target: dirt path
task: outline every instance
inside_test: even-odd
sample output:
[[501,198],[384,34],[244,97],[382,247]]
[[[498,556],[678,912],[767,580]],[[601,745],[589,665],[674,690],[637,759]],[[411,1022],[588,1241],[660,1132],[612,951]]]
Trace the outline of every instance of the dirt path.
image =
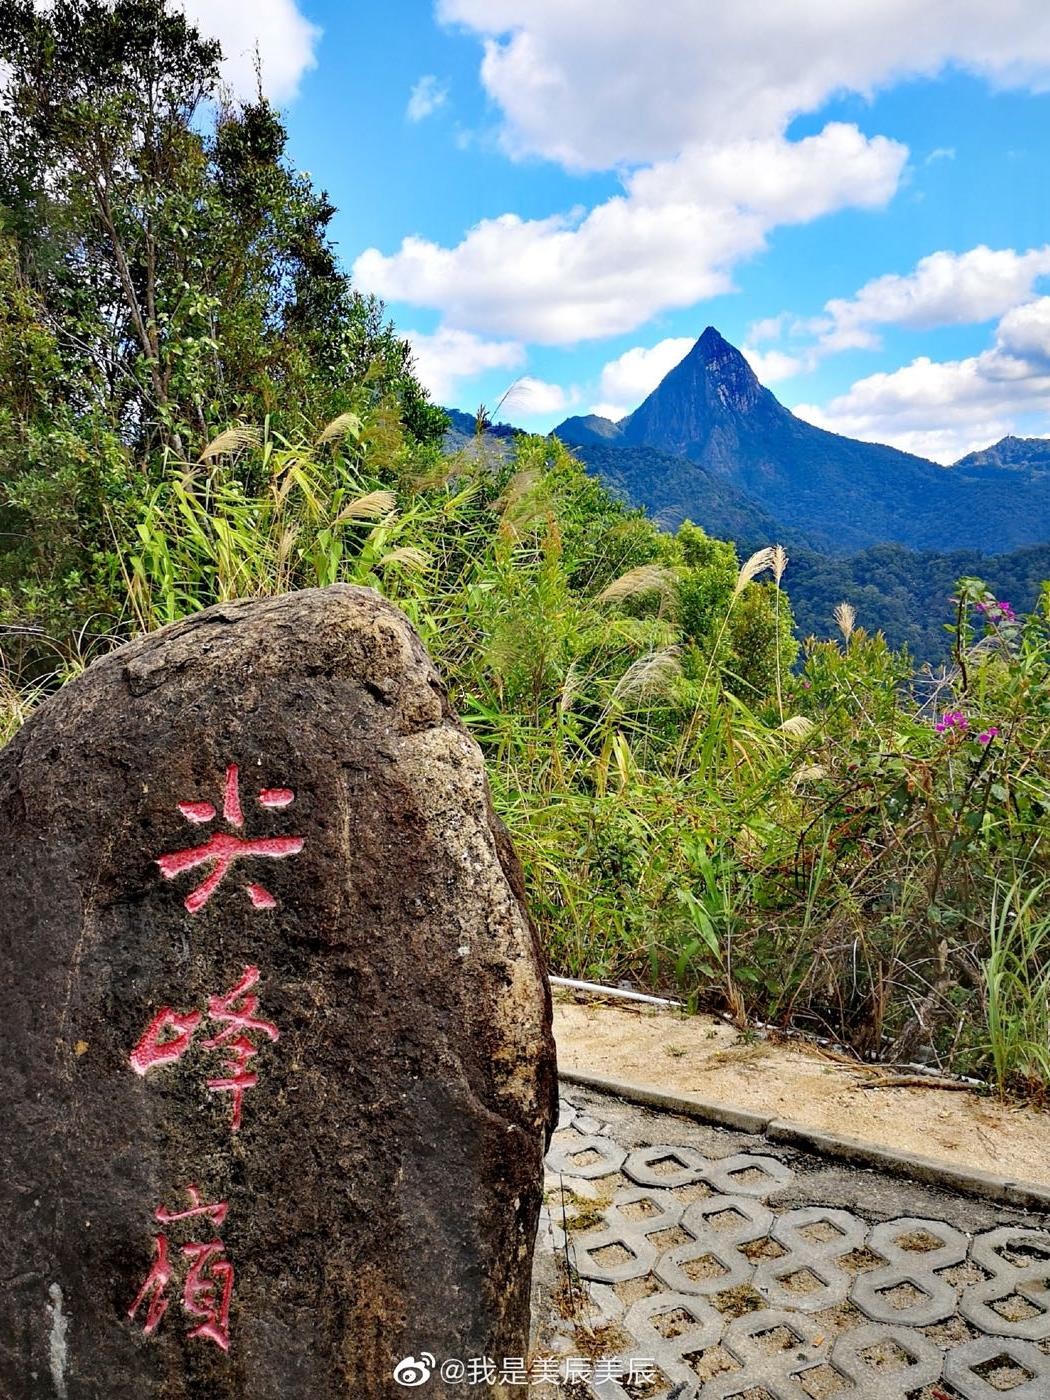
[[555,1033],[561,1067],[695,1095],[736,1108],[749,1109],[933,1158],[1033,1182],[1050,1183],[1050,1113],[1015,1107],[966,1091],[925,1088],[864,1088],[881,1070],[843,1065],[825,1057],[815,1047],[750,1040],[717,1018],[573,998],[572,994],[555,994]]

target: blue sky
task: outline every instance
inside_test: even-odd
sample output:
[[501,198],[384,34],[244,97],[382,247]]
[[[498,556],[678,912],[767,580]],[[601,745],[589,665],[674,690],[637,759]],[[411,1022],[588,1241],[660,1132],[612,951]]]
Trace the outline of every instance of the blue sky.
[[792,0],[754,0],[739,13],[699,0],[403,0],[379,6],[332,0],[262,0],[230,9],[186,1],[225,43],[233,85],[244,85],[248,50],[259,41],[266,84],[287,115],[292,157],[340,207],[334,229],[342,257],[361,288],[382,294],[399,329],[414,339],[420,372],[440,401],[468,409],[493,404],[513,385],[502,416],[541,429],[571,413],[631,411],[709,322],[748,354],[764,382],[801,415],[835,429],[948,460],[1010,432],[1050,435],[1050,7],[1040,0]]

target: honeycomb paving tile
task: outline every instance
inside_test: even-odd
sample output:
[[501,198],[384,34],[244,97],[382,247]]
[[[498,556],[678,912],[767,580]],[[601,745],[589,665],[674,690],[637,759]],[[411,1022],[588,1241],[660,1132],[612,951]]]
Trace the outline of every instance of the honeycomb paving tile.
[[[650,1386],[596,1372],[570,1392],[597,1400],[994,1400],[1050,1400],[1050,1219],[924,1187],[904,1186],[881,1174],[825,1164],[787,1148],[755,1151],[756,1139],[588,1094],[574,1098],[548,1158],[548,1180],[571,1192],[568,1235],[559,1229],[560,1197],[553,1193],[545,1218],[547,1247],[570,1262],[579,1297],[588,1299],[583,1333],[568,1328],[556,1348],[564,1356],[595,1356],[605,1328],[620,1355],[650,1358],[658,1379]],[[911,1214],[893,1214],[906,1200]]]
[[782,1162],[773,1156],[744,1153],[740,1153],[709,1164],[705,1174],[706,1180],[717,1191],[724,1194],[750,1195],[762,1198],[781,1190],[790,1185],[794,1178],[794,1173]]
[[657,1251],[644,1237],[634,1232],[615,1228],[609,1228],[587,1232],[577,1237],[573,1247],[577,1271],[583,1279],[609,1284],[626,1281],[647,1274],[655,1263]]
[[986,1336],[977,1338],[948,1352],[944,1367],[944,1379],[967,1400],[1002,1400],[1005,1395],[1011,1400],[1046,1400],[1050,1393],[1050,1358],[1032,1343],[1017,1339]]
[[776,1218],[771,1235],[786,1251],[778,1258],[762,1261],[755,1270],[755,1288],[775,1306],[791,1306],[807,1312],[819,1312],[845,1303],[852,1283],[851,1275],[837,1265],[840,1259],[862,1247],[868,1232],[868,1225],[849,1212],[821,1207],[812,1207],[786,1211]]
[[864,1273],[856,1278],[849,1295],[852,1302],[872,1321],[895,1325],[926,1326],[941,1322],[956,1311],[959,1289],[941,1272],[963,1263],[967,1257],[970,1242],[965,1234],[941,1221],[908,1217],[902,1217],[875,1226],[868,1237],[867,1248],[885,1260],[885,1266]]
[[867,1323],[846,1331],[836,1339],[830,1354],[837,1368],[852,1381],[857,1393],[873,1400],[897,1400],[939,1380],[942,1372],[943,1358],[940,1348],[920,1331],[905,1327]]
[[559,1104],[559,1116],[555,1131],[560,1132],[566,1131],[573,1127],[577,1111],[574,1105],[562,1094]]
[[611,1222],[622,1223],[625,1228],[649,1235],[677,1225],[681,1220],[685,1207],[671,1192],[649,1187],[625,1188],[616,1193],[606,1212],[606,1218]]
[[702,1179],[709,1165],[700,1154],[686,1147],[657,1145],[636,1150],[630,1153],[624,1164],[624,1174],[637,1184],[667,1188],[690,1185]]
[[1050,1232],[1025,1228],[1005,1227],[981,1234],[972,1242],[971,1259],[990,1276],[964,1289],[959,1308],[961,1315],[984,1332],[1040,1342],[1050,1337]]
[[[829,1365],[829,1341],[810,1320],[788,1311],[765,1310],[735,1320],[727,1327],[721,1344],[740,1366],[740,1370],[707,1382],[700,1393],[704,1400],[729,1400],[752,1389],[766,1391],[777,1400],[814,1400],[814,1390],[805,1386],[806,1373]],[[847,1377],[843,1377],[845,1390],[851,1385]]]
[[653,1358],[659,1367],[672,1381],[689,1386],[697,1385],[697,1374],[689,1360],[717,1343],[724,1327],[724,1320],[706,1300],[694,1295],[662,1292],[632,1305],[623,1319],[625,1329],[639,1344],[640,1354]]
[[628,1153],[607,1136],[568,1134],[561,1140],[553,1143],[547,1159],[548,1171],[589,1180],[619,1172]]
[[698,1240],[736,1246],[768,1237],[772,1229],[774,1218],[773,1213],[768,1207],[751,1197],[724,1195],[713,1195],[687,1205],[683,1215],[683,1224]]

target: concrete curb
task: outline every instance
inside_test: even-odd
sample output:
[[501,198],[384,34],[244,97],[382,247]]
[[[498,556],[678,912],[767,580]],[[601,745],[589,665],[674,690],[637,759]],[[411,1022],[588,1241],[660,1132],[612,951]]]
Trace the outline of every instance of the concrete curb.
[[897,1150],[893,1148],[748,1110],[739,1109],[695,1096],[668,1092],[652,1085],[608,1079],[599,1075],[559,1068],[559,1080],[598,1091],[629,1101],[698,1119],[708,1123],[766,1137],[770,1141],[937,1186],[1018,1207],[1044,1212],[1050,1211],[1050,1184],[1028,1182]]

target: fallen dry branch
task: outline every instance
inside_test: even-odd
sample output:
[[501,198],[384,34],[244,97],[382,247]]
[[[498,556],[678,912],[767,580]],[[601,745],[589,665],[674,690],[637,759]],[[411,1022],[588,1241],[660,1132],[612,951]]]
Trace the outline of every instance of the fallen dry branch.
[[919,1075],[897,1075],[869,1081],[860,1086],[866,1090],[890,1088],[926,1088],[972,1092],[974,1085],[954,1079]]

